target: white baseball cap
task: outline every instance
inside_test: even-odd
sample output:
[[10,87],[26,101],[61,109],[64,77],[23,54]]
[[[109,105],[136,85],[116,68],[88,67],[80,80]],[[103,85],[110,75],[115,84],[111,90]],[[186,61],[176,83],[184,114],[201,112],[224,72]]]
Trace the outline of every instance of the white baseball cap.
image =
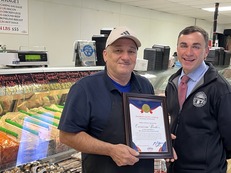
[[128,28],[124,26],[120,27],[117,27],[113,29],[108,37],[106,42],[106,46],[104,47],[107,47],[116,41],[117,39],[122,38],[127,38],[132,39],[135,43],[137,47],[137,48],[141,46],[141,43],[134,32]]

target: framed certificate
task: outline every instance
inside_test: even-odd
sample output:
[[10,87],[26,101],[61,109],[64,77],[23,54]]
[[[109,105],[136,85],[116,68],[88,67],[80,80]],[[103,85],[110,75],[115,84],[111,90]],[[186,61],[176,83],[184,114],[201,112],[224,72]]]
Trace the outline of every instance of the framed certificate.
[[123,106],[124,112],[125,124],[126,144],[140,153],[139,158],[159,158],[157,159],[172,158],[173,156],[171,138],[169,128],[169,124],[166,107],[166,98],[163,96],[157,96],[149,94],[131,93],[123,93]]

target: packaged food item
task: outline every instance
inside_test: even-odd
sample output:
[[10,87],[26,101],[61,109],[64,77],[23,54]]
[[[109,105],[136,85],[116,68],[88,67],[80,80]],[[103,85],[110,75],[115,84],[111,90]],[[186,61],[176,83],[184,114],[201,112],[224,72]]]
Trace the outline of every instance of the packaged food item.
[[[9,131],[10,130],[13,134],[14,132],[14,137],[10,137],[13,139],[18,142],[19,146],[17,158],[17,164],[21,164],[44,158],[50,155],[52,155],[56,153],[56,137],[52,136],[52,131],[49,125],[45,123],[41,122],[39,122],[39,120],[29,116],[20,112],[10,112],[6,114],[0,119],[0,127],[1,127]],[[55,133],[58,134],[58,132]]]
[[15,141],[14,141],[4,133],[2,132],[0,132],[0,165],[7,164],[5,163],[10,163],[16,161],[18,151],[19,147],[19,143]]
[[154,173],[167,173],[167,171],[166,164],[164,159],[155,159],[154,162]]
[[6,113],[7,112],[12,111],[13,97],[11,96],[0,96],[0,115],[2,115]]
[[74,46],[75,48],[74,58],[76,61],[76,65],[79,66],[94,66],[96,65],[96,61],[97,57],[96,54],[96,50],[95,41],[87,40],[80,40],[76,41]]

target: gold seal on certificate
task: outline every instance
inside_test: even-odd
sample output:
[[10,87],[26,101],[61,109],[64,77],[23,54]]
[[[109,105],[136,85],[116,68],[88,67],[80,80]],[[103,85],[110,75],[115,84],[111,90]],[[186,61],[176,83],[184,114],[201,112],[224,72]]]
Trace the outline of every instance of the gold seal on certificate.
[[138,151],[141,154],[137,157],[144,158],[172,158],[173,155],[172,150],[172,146],[169,128],[169,124],[168,120],[165,97],[163,96],[157,96],[149,94],[131,93],[123,93],[123,103],[125,123],[125,127],[126,141],[127,145]]

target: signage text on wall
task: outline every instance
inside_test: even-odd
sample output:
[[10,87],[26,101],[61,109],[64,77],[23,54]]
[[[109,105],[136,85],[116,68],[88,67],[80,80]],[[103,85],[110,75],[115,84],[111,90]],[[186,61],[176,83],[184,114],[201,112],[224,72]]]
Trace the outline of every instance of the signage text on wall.
[[28,0],[0,0],[0,33],[4,33],[23,34],[28,34]]

